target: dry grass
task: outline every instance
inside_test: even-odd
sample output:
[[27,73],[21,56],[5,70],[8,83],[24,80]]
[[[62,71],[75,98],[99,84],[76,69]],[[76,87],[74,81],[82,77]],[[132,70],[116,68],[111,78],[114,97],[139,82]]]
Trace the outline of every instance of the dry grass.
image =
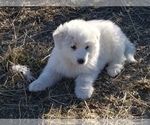
[[[150,35],[149,37],[150,29],[150,17],[150,8],[142,7],[113,7],[95,8],[83,7],[79,8],[57,7],[36,7],[20,8],[6,7],[4,8],[0,8],[0,117],[3,118],[95,118],[150,118]],[[47,61],[47,56],[50,52],[53,46],[52,39],[52,32],[58,25],[64,22],[75,18],[90,19],[110,19],[119,25],[131,40],[137,44],[137,52],[136,59],[138,60],[138,64],[127,64],[121,74],[115,78],[110,78],[104,70],[95,83],[95,91],[92,97],[85,101],[81,101],[76,98],[74,94],[74,87],[73,80],[68,79],[64,79],[60,84],[46,90],[46,91],[35,93],[28,92],[27,88],[29,84],[23,76],[22,74],[11,72],[11,66],[15,64],[20,64],[25,65],[30,68],[34,76],[37,77]]]

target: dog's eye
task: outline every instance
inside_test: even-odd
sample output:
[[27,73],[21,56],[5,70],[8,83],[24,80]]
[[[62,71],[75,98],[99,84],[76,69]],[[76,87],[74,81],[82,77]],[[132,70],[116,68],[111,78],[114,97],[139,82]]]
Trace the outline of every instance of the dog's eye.
[[86,46],[85,49],[87,50],[89,47],[90,46]]
[[76,50],[76,46],[74,45],[70,47],[74,50]]

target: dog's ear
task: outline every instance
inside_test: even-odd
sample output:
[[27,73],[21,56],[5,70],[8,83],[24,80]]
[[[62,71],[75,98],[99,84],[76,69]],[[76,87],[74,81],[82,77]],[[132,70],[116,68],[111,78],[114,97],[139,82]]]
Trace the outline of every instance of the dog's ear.
[[56,46],[59,48],[61,48],[61,44],[64,39],[66,35],[66,27],[65,26],[61,24],[53,33],[53,37],[55,45]]

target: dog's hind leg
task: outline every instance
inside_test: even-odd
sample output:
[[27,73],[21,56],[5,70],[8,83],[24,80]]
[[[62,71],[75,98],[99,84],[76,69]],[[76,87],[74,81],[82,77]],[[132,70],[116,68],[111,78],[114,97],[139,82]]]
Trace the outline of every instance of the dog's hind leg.
[[107,69],[107,73],[112,77],[114,77],[119,74],[124,67],[123,64],[118,64],[113,63],[109,64],[109,66],[105,69]]
[[128,62],[131,63],[136,63],[137,62],[134,57],[135,53],[136,53],[136,49],[134,44],[132,43],[127,39],[125,43],[126,47],[125,51],[125,55],[126,57]]
[[118,51],[118,53],[115,53],[113,57],[113,59],[109,64],[108,62],[108,67],[105,69],[107,69],[107,73],[112,77],[114,77],[119,74],[124,67],[124,63],[126,60],[126,58],[123,51]]

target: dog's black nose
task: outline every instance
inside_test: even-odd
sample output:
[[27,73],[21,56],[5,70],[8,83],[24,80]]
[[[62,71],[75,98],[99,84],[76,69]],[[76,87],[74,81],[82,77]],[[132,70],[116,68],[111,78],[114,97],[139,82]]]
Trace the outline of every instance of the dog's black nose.
[[79,59],[76,61],[80,64],[82,64],[86,61],[83,59]]

